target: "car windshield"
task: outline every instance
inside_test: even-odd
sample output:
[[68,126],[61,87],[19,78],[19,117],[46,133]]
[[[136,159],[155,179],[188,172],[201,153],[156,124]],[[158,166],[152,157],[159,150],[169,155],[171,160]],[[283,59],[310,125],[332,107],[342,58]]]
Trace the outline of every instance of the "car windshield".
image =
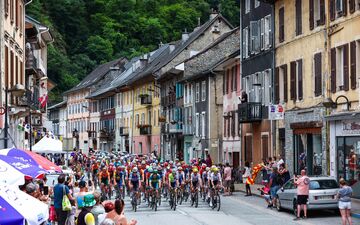
[[310,190],[320,190],[329,189],[333,189],[340,188],[335,180],[330,180],[331,179],[327,180],[314,180],[310,182]]

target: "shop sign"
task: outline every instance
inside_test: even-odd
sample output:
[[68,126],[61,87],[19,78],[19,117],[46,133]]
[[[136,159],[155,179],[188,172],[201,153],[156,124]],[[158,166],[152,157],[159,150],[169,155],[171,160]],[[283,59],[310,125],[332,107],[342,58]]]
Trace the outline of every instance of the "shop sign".
[[280,104],[272,105],[271,103],[269,106],[269,120],[283,120],[284,118],[284,109],[282,105]]
[[347,121],[342,123],[342,127],[343,133],[348,134],[360,134],[360,122],[358,121]]

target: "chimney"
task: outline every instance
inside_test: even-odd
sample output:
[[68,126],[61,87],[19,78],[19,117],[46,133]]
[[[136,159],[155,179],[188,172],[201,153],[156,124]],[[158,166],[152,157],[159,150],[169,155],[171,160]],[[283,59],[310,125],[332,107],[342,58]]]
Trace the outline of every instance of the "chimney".
[[161,42],[163,41],[160,41],[159,45],[159,49],[160,48],[165,45]]
[[170,53],[173,52],[174,48],[175,50],[175,45],[176,44],[172,43],[170,44],[169,45],[170,49]]
[[197,27],[194,28],[194,31],[198,31],[196,30],[200,29],[201,25],[201,21],[199,16],[198,19],[198,23]]
[[212,20],[217,16],[218,16],[218,12],[216,10],[212,9],[212,11],[210,15],[209,19]]
[[188,34],[187,29],[185,29],[185,30],[182,34],[182,41],[185,42],[189,37],[189,32]]

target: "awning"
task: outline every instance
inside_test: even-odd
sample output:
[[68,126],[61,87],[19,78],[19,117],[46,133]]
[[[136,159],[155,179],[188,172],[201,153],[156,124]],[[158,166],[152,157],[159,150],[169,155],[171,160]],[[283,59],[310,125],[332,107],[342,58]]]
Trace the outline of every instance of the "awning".
[[360,112],[342,112],[344,113],[340,113],[329,115],[330,116],[325,116],[325,120],[327,121],[331,121],[346,120],[359,120],[360,118]]
[[54,138],[48,137],[49,136],[44,136],[40,141],[33,146],[32,147],[32,151],[33,151],[37,153],[64,153],[63,150],[63,145],[61,141]]

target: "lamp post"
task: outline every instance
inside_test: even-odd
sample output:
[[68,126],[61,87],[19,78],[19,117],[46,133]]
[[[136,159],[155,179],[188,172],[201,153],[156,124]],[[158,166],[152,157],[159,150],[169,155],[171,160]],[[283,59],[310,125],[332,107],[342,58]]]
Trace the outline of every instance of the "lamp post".
[[9,87],[6,87],[5,92],[5,123],[4,127],[5,131],[4,136],[4,148],[7,148],[8,146],[7,139],[8,141],[8,128],[9,130],[8,121],[8,94],[11,93],[15,96],[18,97],[24,96],[25,90],[24,86],[20,84],[16,84],[10,89],[7,88]]
[[323,101],[323,106],[326,108],[336,108],[338,105],[338,101],[340,98],[344,98],[346,101],[347,110],[348,112],[351,106],[351,102],[349,102],[348,98],[344,95],[339,95],[335,100],[335,102],[330,98],[325,99],[324,103]]

